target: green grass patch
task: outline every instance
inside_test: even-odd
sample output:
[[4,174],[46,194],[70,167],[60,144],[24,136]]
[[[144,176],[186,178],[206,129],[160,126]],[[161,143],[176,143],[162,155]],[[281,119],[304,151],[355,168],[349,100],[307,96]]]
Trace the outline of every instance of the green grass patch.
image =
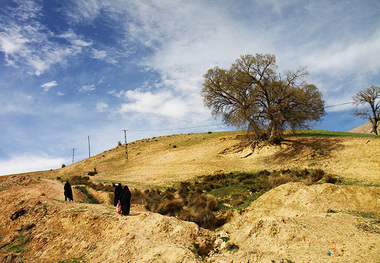
[[21,233],[20,232],[16,240],[7,246],[7,252],[9,253],[11,252],[17,254],[20,258],[24,257],[25,250],[25,246],[28,242],[28,236],[31,234],[25,235],[24,235]]
[[358,133],[344,132],[333,131],[319,130],[307,130],[297,131],[294,133],[288,130],[286,130],[284,136],[289,138],[290,137],[314,137],[318,138],[339,137],[354,137],[376,138],[380,138],[380,136],[379,135],[367,134]]
[[82,192],[86,197],[89,202],[89,203],[94,204],[100,204],[99,200],[95,198],[92,194],[88,192],[86,187],[84,186],[75,186],[75,190],[76,189]]
[[379,225],[380,223],[380,214],[378,213],[368,212],[354,211],[350,211],[349,214],[359,217],[367,219],[374,219],[376,220]]
[[80,256],[82,257],[76,258],[72,258],[57,262],[60,263],[83,263],[87,262],[83,259],[84,257],[84,255]]
[[9,184],[2,184],[4,185],[0,185],[0,191],[2,191],[9,188],[11,185]]

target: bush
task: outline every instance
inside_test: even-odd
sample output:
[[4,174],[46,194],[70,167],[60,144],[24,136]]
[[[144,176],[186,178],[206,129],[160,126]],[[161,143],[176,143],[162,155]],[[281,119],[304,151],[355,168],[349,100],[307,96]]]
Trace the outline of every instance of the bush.
[[146,197],[144,193],[137,189],[133,188],[132,190],[131,188],[131,203],[136,204],[145,204],[146,202]]
[[324,178],[325,183],[327,183],[334,184],[338,182],[338,179],[333,176],[329,174],[327,175],[325,175]]
[[203,211],[199,213],[198,213],[196,217],[196,223],[200,226],[207,229],[214,230],[215,229],[217,220],[214,214],[210,211]]
[[181,212],[183,208],[183,204],[180,200],[176,199],[177,200],[164,200],[164,202],[160,203],[157,208],[155,212],[156,212],[163,215],[175,216],[179,214],[180,210]]
[[244,201],[245,197],[242,194],[238,193],[234,193],[236,194],[232,194],[231,199],[231,203],[233,207],[236,207],[240,205],[245,202]]
[[69,183],[72,185],[87,185],[89,180],[91,179],[87,176],[81,177],[83,176],[74,176],[69,179]]
[[219,207],[218,201],[215,197],[210,195],[208,199],[206,208],[207,210],[216,211],[218,210],[218,205]]

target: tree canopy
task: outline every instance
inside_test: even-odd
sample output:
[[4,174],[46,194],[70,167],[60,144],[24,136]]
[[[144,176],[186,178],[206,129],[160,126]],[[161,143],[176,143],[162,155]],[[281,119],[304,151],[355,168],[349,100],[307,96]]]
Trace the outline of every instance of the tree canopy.
[[[378,130],[380,119],[380,87],[371,86],[371,87],[365,89],[360,91],[355,95],[353,97],[353,102],[356,107],[353,112],[354,116],[359,116],[370,121],[372,125],[372,132],[378,136]],[[368,106],[359,109],[358,106]]]
[[275,56],[270,54],[258,54],[254,56],[249,54],[240,57],[228,70],[217,67],[208,70],[204,77],[202,93],[204,103],[210,110],[214,117],[220,116],[225,124],[252,131],[256,139],[267,140],[271,143],[280,143],[283,139],[283,130],[287,127],[294,129],[301,129],[308,128],[320,120],[325,113],[323,100],[321,94],[315,85],[306,83],[303,78],[309,74],[304,66],[294,71],[286,70],[283,74],[277,73],[277,69]]

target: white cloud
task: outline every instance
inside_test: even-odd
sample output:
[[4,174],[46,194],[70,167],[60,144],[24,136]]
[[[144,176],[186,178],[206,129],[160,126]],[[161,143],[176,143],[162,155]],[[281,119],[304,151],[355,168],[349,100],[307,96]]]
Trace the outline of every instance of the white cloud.
[[93,49],[93,58],[98,59],[103,59],[107,57],[107,51],[101,50],[99,50]]
[[107,93],[109,94],[118,98],[124,97],[123,96],[125,92],[124,90],[119,91],[115,90],[112,90]]
[[337,42],[324,49],[318,49],[306,57],[306,62],[314,72],[337,75],[357,73],[368,73],[379,74],[380,70],[380,29],[373,36],[365,40],[361,40],[360,42],[347,43]]
[[66,94],[62,92],[57,92],[57,96],[64,96]]
[[44,92],[48,92],[51,88],[58,85],[56,81],[52,81],[41,85],[40,87],[42,87],[44,91]]
[[[76,55],[81,52],[85,48],[93,44],[91,41],[87,41],[70,30],[63,34],[56,36],[43,24],[40,21],[42,14],[40,5],[31,1],[18,1],[19,8],[8,8],[7,16],[3,16],[0,25],[0,52],[3,52],[8,66],[17,67],[24,66],[28,68],[30,73],[38,76],[42,74],[53,65],[59,63],[65,64],[67,59]],[[55,40],[58,38],[63,38],[67,40],[69,44],[62,43]]]
[[159,115],[166,117],[177,118],[182,118],[188,114],[189,112],[188,104],[183,100],[178,97],[173,96],[172,92],[163,90],[156,93],[139,91],[140,90],[129,90],[125,92],[125,96],[127,100],[132,101],[129,103],[125,103],[121,105],[120,112],[121,114],[134,112],[146,114]]
[[16,53],[23,49],[28,40],[21,35],[16,29],[11,36],[11,34],[10,34],[12,31],[6,33],[4,32],[0,32],[0,50],[6,54],[11,55]]
[[96,106],[97,111],[100,112],[104,112],[107,108],[108,110],[109,105],[106,103],[102,102],[98,102]]
[[4,175],[20,173],[36,171],[55,169],[59,169],[65,160],[62,158],[55,158],[41,157],[22,155],[20,156],[14,156],[9,160],[0,160],[0,166],[1,168],[0,175]]
[[95,90],[95,85],[86,85],[82,86],[79,90],[79,91],[84,92],[92,91]]

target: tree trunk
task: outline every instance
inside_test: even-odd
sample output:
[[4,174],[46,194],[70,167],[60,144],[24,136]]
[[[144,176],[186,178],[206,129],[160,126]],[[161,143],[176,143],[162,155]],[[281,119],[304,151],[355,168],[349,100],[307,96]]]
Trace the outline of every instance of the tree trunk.
[[282,131],[282,127],[277,122],[271,121],[273,122],[269,125],[272,126],[270,136],[268,141],[272,144],[281,144],[281,143],[283,140]]

